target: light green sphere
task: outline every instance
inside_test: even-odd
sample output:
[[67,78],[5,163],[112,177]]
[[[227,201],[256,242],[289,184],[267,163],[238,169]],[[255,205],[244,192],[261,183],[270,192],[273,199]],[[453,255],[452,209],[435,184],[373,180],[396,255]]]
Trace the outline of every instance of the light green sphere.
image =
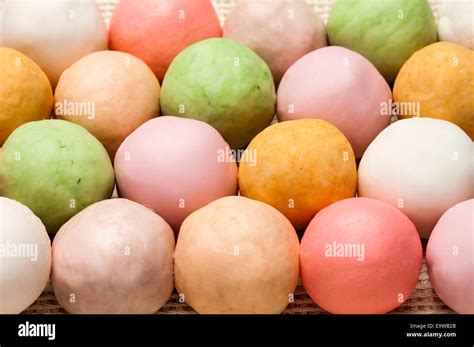
[[110,198],[113,192],[115,182],[113,168],[107,152],[100,142],[82,127],[69,122],[58,120],[46,120],[27,123],[16,129],[6,141],[0,153],[0,195],[18,201],[27,206],[41,219],[50,233],[55,233],[68,219],[90,205],[98,201]]
[[364,56],[373,63],[389,83],[393,82],[402,66],[413,53],[437,40],[437,29],[434,17],[430,6],[426,0],[338,0],[335,4],[330,15],[327,28],[330,44],[345,47],[357,52]]
[[267,64],[255,53],[244,45],[228,39],[209,39],[193,45],[184,50],[172,63],[165,76],[163,83],[161,97],[161,103],[163,114],[188,118],[204,121],[217,129],[232,148],[243,148],[260,132],[270,124],[275,114],[276,94],[272,74]]

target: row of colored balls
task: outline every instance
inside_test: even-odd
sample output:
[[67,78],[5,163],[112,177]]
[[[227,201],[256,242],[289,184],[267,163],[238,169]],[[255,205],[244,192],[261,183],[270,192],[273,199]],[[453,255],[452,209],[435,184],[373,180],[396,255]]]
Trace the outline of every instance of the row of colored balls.
[[[264,203],[237,196],[222,198],[191,214],[182,225],[176,245],[172,229],[161,217],[141,205],[126,199],[113,199],[99,202],[85,209],[66,223],[55,237],[52,248],[43,224],[27,207],[13,200],[0,197],[0,212],[2,216],[2,241],[8,240],[8,244],[2,243],[1,294],[0,313],[19,313],[29,306],[41,293],[50,276],[57,300],[69,313],[154,313],[168,301],[175,284],[181,302],[188,302],[198,313],[281,313],[293,299],[300,272],[304,287],[316,303],[332,313],[386,313],[401,305],[410,295],[416,285],[422,262],[422,247],[414,226],[406,216],[393,206],[373,199],[355,198],[339,201],[322,210],[310,223],[300,245],[293,226],[280,212]],[[427,260],[430,279],[440,297],[459,313],[473,313],[472,268],[472,217],[474,199],[456,205],[445,213],[437,225],[427,247]]]
[[[116,157],[116,171],[121,195],[145,204],[161,215],[177,230],[183,219],[192,211],[221,196],[235,194],[237,187],[235,176],[237,169],[226,144],[217,132],[202,123],[166,118],[144,124],[124,142]],[[324,122],[294,121],[269,128],[251,144],[242,161],[240,183],[242,194],[271,204],[286,215],[296,228],[303,229],[316,212],[331,203],[354,195],[356,186],[354,155],[344,136],[334,127]],[[401,121],[387,133],[372,155],[367,154],[367,195],[386,201],[401,208],[415,221],[420,232],[427,237],[440,215],[455,203],[472,197],[470,153],[472,143],[460,129],[446,122],[427,120]],[[86,140],[57,121],[46,121],[15,132],[4,146],[5,162],[2,179],[5,195],[16,199],[31,207],[43,220],[50,231],[55,231],[70,217],[95,201],[109,197],[113,184],[113,175],[98,145]],[[171,74],[168,95],[163,85],[162,104],[166,94],[176,110],[165,114],[185,115],[191,106],[202,105],[207,109],[239,122],[204,119],[216,127],[232,147],[240,147],[239,141],[247,142],[271,120],[266,94],[275,95],[268,68],[251,52],[241,53],[244,47],[224,40],[211,40],[191,47],[174,74],[189,76],[189,81],[175,80]],[[107,69],[113,59],[103,57],[113,52],[100,52],[85,58],[103,63],[86,63],[70,69],[71,81],[64,89],[67,97],[59,98],[55,108],[56,114],[65,119],[69,116],[99,138],[113,158],[123,139],[147,118],[137,121],[133,116],[145,114],[149,104],[159,105],[159,101],[148,103],[159,87],[142,63],[130,56],[117,55],[115,69]],[[351,111],[371,94],[384,94],[386,89],[375,69],[361,57],[349,51],[332,47],[320,50],[318,63],[307,63],[300,76],[286,105],[289,114],[303,108],[294,101],[302,92],[310,91],[300,99],[305,103],[328,90],[328,81],[337,80],[336,88],[341,94],[345,90],[338,87],[361,71],[363,75],[372,75],[379,83],[372,93],[357,95],[345,109]],[[352,128],[345,130],[343,124],[332,121],[344,132],[357,152],[357,132],[363,133],[360,153],[389,122],[389,117],[380,117],[380,104],[391,100],[390,96],[372,102],[375,118],[370,124],[386,123],[377,130],[361,128],[359,120],[347,117]],[[447,85],[456,88],[467,85],[467,95],[460,93],[463,109],[469,110],[469,91],[465,71],[469,71],[469,61],[461,54],[448,55],[447,62],[453,77]],[[333,74],[321,77],[318,93],[311,93],[312,81],[304,78],[310,70],[321,64]],[[330,97],[307,107],[336,106],[340,95],[329,93]],[[234,88],[243,77],[255,72],[262,72],[257,79],[247,83],[250,88]],[[9,65],[17,68],[12,74],[22,70],[24,60],[15,51]],[[450,53],[460,47],[443,43],[435,45]],[[204,70],[186,68],[196,60],[206,64]],[[462,118],[450,108],[443,114],[452,116],[454,122]],[[351,84],[346,95],[362,85],[363,76],[359,76],[360,83]],[[74,98],[79,86],[85,86],[85,96]],[[181,95],[191,95],[195,88],[198,96],[184,102]],[[399,154],[401,144],[406,153],[415,152],[408,159]],[[260,115],[246,123],[241,114]],[[347,70],[349,75],[334,79],[335,73]],[[130,73],[128,67],[142,66],[141,72]],[[198,85],[202,79],[215,95]],[[133,83],[119,83],[122,79],[127,80],[131,74]],[[401,177],[391,177],[401,169],[405,172]],[[457,295],[469,301],[469,296],[460,291]],[[332,59],[338,62],[332,66],[323,65]],[[234,245],[233,253],[240,253],[240,245]],[[452,184],[445,184],[446,177],[453,177]],[[386,191],[381,188],[387,181],[391,184]],[[115,112],[113,106],[131,113]],[[242,89],[238,103],[238,95],[230,92]],[[111,93],[112,86],[119,88],[119,92]],[[115,77],[105,83],[107,74]],[[64,136],[60,138],[53,136],[60,131]],[[220,80],[215,76],[226,76],[230,78]],[[400,291],[401,297],[406,299],[406,292]],[[199,143],[205,137],[210,143]],[[439,188],[439,195],[430,193]],[[224,99],[223,105],[213,103]],[[201,114],[199,106],[193,113]],[[462,251],[463,259],[470,254]],[[435,155],[443,155],[439,162]],[[111,118],[118,113],[122,118]],[[231,54],[218,55],[229,50]],[[223,62],[221,71],[217,62]],[[360,180],[359,195],[363,189]],[[142,85],[143,89],[133,94]]]
[[[224,27],[224,39],[209,39],[222,36],[220,24],[209,0],[169,0],[121,1],[114,13],[109,34],[95,2],[55,1],[49,4],[32,1],[7,0],[4,9],[2,31],[3,45],[24,53],[42,68],[55,90],[55,99],[42,73],[27,58],[16,52],[1,51],[0,68],[6,82],[2,86],[2,98],[5,106],[0,115],[0,145],[19,124],[54,116],[83,125],[105,145],[112,158],[121,142],[137,127],[157,115],[162,114],[198,119],[213,125],[233,148],[245,148],[252,138],[270,124],[276,110],[280,121],[317,117],[336,125],[349,140],[358,159],[379,132],[389,125],[393,107],[401,118],[418,116],[444,119],[459,125],[469,136],[474,137],[473,65],[472,22],[466,19],[472,2],[447,2],[440,9],[439,36],[456,43],[436,43],[437,31],[433,14],[426,0],[404,1],[379,1],[375,7],[368,1],[338,1],[333,8],[328,23],[328,42],[341,47],[318,48],[326,46],[326,30],[321,20],[304,1],[289,0],[265,1],[241,1],[229,14]],[[46,18],[51,18],[49,26],[41,25]],[[393,102],[390,86],[395,80]],[[274,84],[279,85],[277,99]],[[108,47],[116,52],[103,52]]]
[[[0,198],[2,275],[1,313],[19,313],[35,300],[47,282],[52,264],[52,284],[59,303],[71,313],[151,313],[162,307],[171,294],[174,282],[181,299],[201,313],[280,313],[291,302],[300,272],[305,289],[317,304],[333,313],[382,313],[391,311],[407,300],[416,285],[422,262],[422,249],[418,231],[432,231],[427,248],[427,261],[431,282],[441,298],[459,313],[473,313],[473,255],[472,142],[459,128],[446,121],[427,119],[402,120],[392,125],[379,135],[362,159],[359,171],[359,197],[354,198],[357,182],[355,159],[348,141],[332,124],[319,120],[298,120],[274,124],[258,135],[246,150],[238,167],[227,144],[215,129],[203,122],[175,117],[161,117],[147,122],[128,137],[118,151],[114,167],[120,195],[126,199],[110,199],[114,185],[114,171],[104,147],[82,127],[66,121],[50,120],[31,122],[17,129],[7,141],[0,156],[0,176],[2,195],[16,200]],[[51,249],[44,222],[52,233],[59,227]],[[404,168],[396,156],[400,148],[405,151]],[[384,202],[391,190],[398,205]],[[306,228],[300,247],[296,232]],[[236,196],[238,184],[243,196]],[[403,212],[409,212],[416,225]],[[439,182],[433,187],[432,175]]]

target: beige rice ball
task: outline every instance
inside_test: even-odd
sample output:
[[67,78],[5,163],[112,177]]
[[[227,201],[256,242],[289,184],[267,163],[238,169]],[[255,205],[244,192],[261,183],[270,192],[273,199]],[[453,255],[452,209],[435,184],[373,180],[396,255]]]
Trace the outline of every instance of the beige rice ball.
[[175,283],[180,296],[199,313],[214,314],[277,314],[283,311],[291,300],[299,278],[299,241],[293,226],[282,214],[269,205],[242,197],[226,197],[212,203],[190,215],[184,222],[180,230],[175,253]]
[[55,92],[55,104],[54,111],[57,118],[73,122],[84,127],[102,142],[112,159],[124,139],[141,125],[152,118],[158,116],[160,107],[159,101],[160,89],[159,82],[149,67],[142,61],[127,53],[108,51],[103,51],[90,54],[80,60],[62,74]]

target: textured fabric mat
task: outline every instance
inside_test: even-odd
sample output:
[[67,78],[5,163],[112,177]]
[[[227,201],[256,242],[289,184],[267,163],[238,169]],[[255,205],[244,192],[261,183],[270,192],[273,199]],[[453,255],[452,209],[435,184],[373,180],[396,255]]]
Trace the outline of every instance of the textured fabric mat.
[[[424,262],[416,288],[406,303],[392,312],[397,314],[412,313],[454,313],[437,296],[431,286]],[[294,303],[290,304],[284,313],[289,314],[322,314],[326,312],[315,305],[300,284],[296,290]],[[29,308],[24,312],[30,314],[65,313],[56,300],[50,284],[47,287],[39,299]],[[195,313],[194,310],[185,304],[179,302],[177,293],[175,291],[169,301],[158,313],[161,314],[186,314]],[[335,0],[307,0],[308,3],[314,6],[315,11],[326,21],[328,17],[331,7]],[[219,15],[221,22],[225,20],[226,15],[235,3],[235,0],[212,0]],[[118,0],[97,0],[105,19],[108,23]],[[439,0],[429,0],[436,16]],[[5,0],[0,0],[1,5]]]

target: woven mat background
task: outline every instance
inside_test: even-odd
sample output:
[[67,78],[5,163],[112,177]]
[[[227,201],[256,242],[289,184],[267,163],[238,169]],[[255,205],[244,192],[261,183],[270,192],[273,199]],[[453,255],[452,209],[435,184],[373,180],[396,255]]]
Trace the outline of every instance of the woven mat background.
[[[454,313],[437,296],[431,286],[426,269],[425,261],[423,264],[418,283],[416,288],[407,302],[392,313],[404,314],[411,313]],[[295,302],[289,305],[284,313],[289,314],[323,314],[326,312],[315,305],[300,284],[297,289],[295,295]],[[66,313],[59,305],[56,300],[50,284],[48,285],[41,297],[29,308],[24,312],[30,314],[41,314],[52,313],[59,314]],[[186,314],[195,313],[192,308],[179,302],[177,293],[175,291],[169,301],[157,314]],[[309,4],[313,5],[315,10],[323,19],[326,23],[332,5],[335,0],[306,0]],[[224,22],[226,16],[229,11],[235,4],[236,0],[213,0],[221,22]],[[119,0],[97,0],[105,19],[108,24],[114,9]],[[429,0],[436,15],[440,0]],[[1,5],[5,0],[0,0]]]

